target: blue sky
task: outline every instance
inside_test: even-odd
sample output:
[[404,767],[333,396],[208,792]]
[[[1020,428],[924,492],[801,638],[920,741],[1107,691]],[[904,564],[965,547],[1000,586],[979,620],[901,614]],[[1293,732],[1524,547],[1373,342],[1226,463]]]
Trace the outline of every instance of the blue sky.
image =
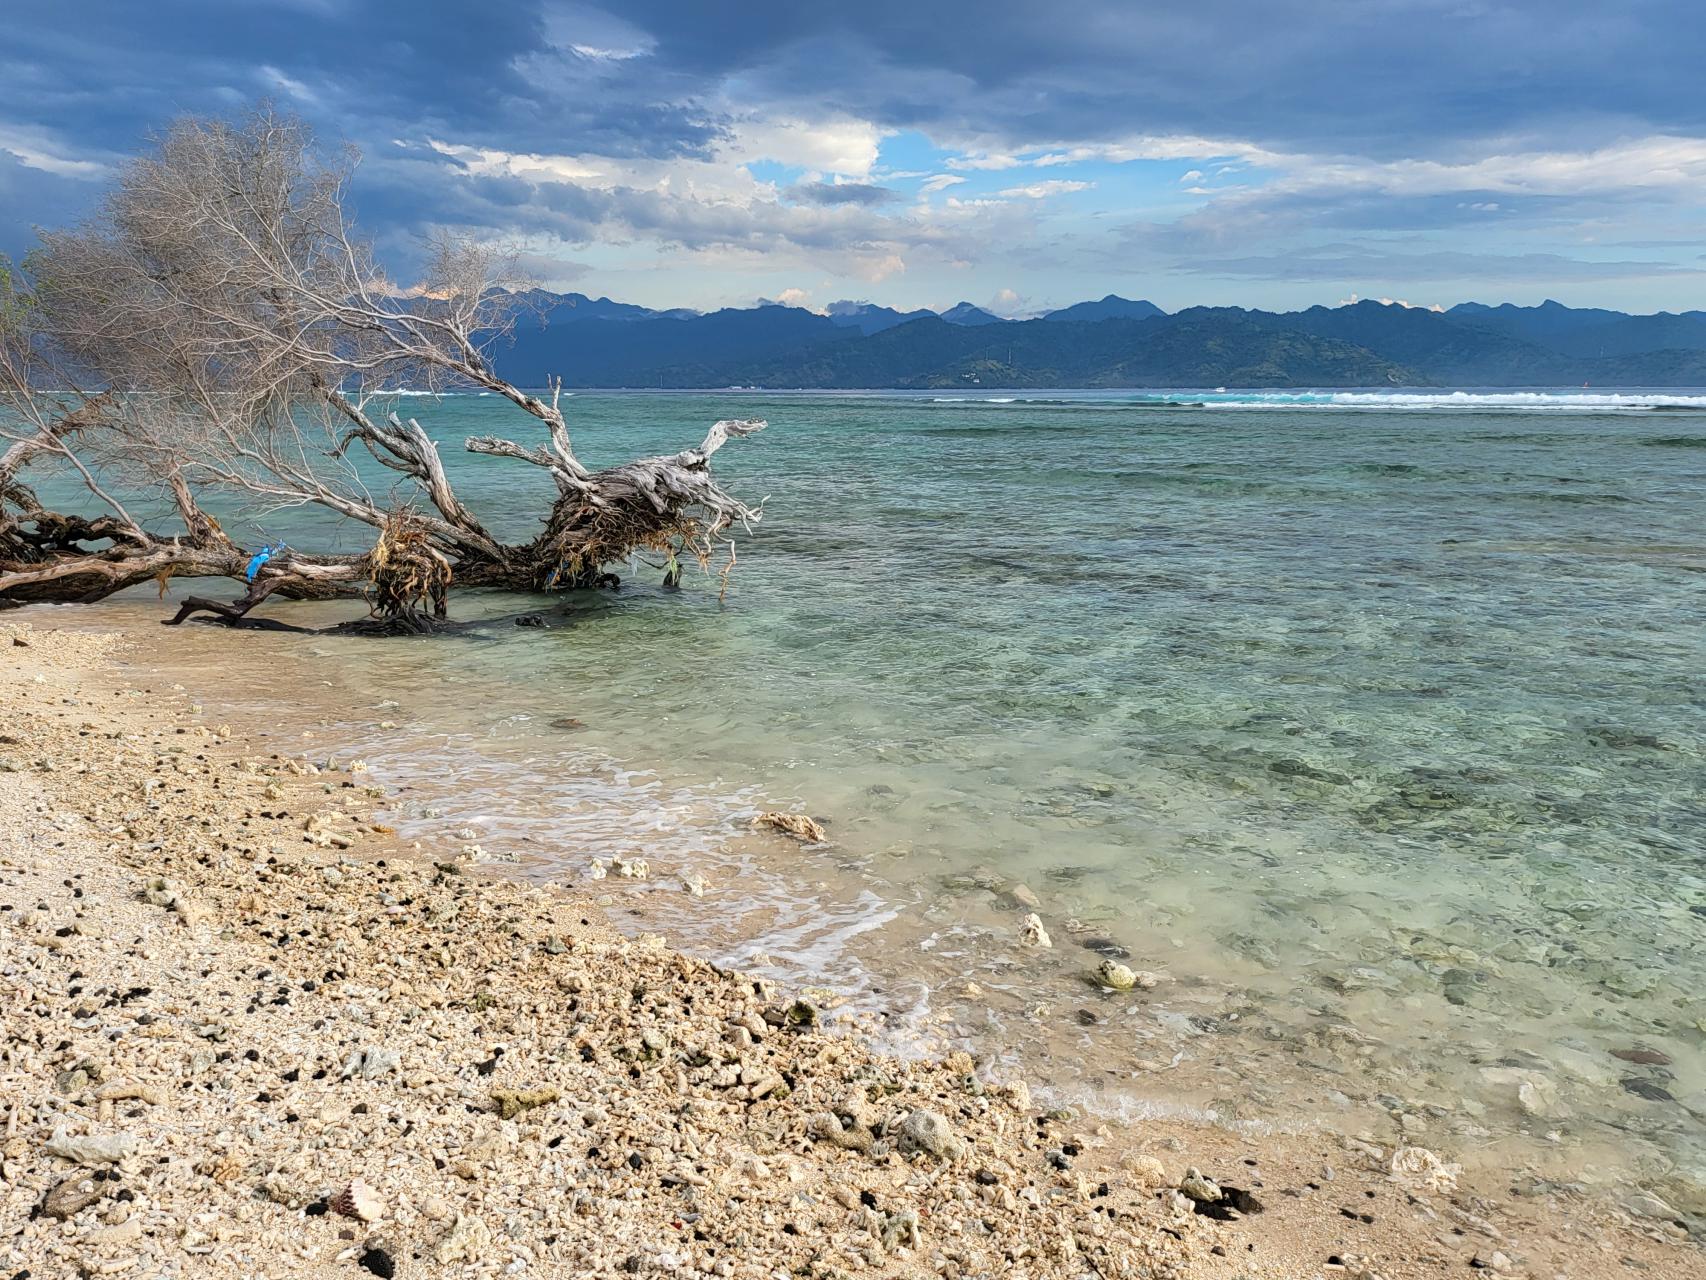
[[640,0],[605,5],[552,1],[247,0],[244,4],[68,0],[13,9],[0,42],[0,252],[26,250],[34,228],[82,217],[121,163],[177,114],[236,111],[264,96],[364,154],[354,191],[360,221],[399,276],[407,276],[428,233],[445,226],[516,247],[540,283],[659,306],[745,305],[762,296],[819,308],[844,297],[940,308],[962,299],[1017,315],[1114,292],[1175,308],[1200,303],[1288,308],[1364,295],[1435,306],[1470,299],[1680,310],[1706,306],[1706,23],[1685,0],[1199,0],[1195,3],[969,0],[851,5]]

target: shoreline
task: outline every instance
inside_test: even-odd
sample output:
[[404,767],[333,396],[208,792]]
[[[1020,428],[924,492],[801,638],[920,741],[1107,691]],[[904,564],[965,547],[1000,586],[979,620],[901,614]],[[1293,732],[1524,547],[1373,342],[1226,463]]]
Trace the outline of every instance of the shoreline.
[[[1437,1159],[1327,1136],[1261,1140],[1170,1120],[1117,1125],[1038,1111],[1020,1083],[993,1080],[963,1051],[938,1062],[897,1061],[807,1022],[795,996],[611,929],[587,895],[422,860],[371,814],[381,804],[357,773],[323,773],[204,724],[174,697],[129,688],[146,669],[117,666],[119,639],[0,620],[0,906],[0,972],[8,1034],[0,1090],[8,1100],[0,1188],[0,1263],[38,1275],[400,1275],[837,1274],[1264,1276],[1422,1276],[1480,1267],[1537,1276],[1697,1272],[1700,1254],[1665,1223],[1544,1191],[1496,1201],[1450,1184]],[[1179,1191],[1191,1168],[1255,1195],[1264,1211],[1240,1214]],[[72,1157],[121,1158],[91,1167],[46,1152],[57,1130]],[[131,1139],[94,1151],[75,1139]]]

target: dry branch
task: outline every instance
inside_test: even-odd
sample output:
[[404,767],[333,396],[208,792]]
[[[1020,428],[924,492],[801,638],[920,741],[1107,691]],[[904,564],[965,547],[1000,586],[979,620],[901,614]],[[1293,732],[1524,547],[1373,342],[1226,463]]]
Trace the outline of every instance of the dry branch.
[[[398,288],[349,224],[343,205],[355,154],[322,155],[300,123],[262,111],[241,124],[191,119],[176,124],[152,153],[132,161],[93,222],[45,234],[25,274],[0,263],[0,607],[35,600],[92,600],[154,578],[224,576],[244,582],[245,595],[229,604],[194,598],[179,616],[202,610],[235,622],[268,597],[368,593],[379,615],[405,619],[443,618],[452,582],[530,590],[595,584],[639,548],[692,557],[705,566],[760,515],[713,480],[708,460],[727,441],[763,428],[756,420],[718,421],[697,447],[592,473],[575,456],[557,382],[544,399],[503,380],[487,352],[512,327],[517,301],[503,256],[475,243],[441,239],[418,287]],[[531,418],[538,441],[473,437],[466,450],[540,466],[551,475],[559,494],[533,543],[505,546],[457,496],[437,445],[417,420],[373,412],[388,387],[481,388]],[[236,543],[201,504],[213,493],[274,506],[313,504],[375,529],[376,547],[365,557],[312,556],[298,550],[262,561]],[[47,511],[21,473],[47,463],[79,479],[94,514]],[[115,492],[142,486],[169,494],[180,526],[164,533],[143,528]],[[356,447],[399,477],[397,492],[383,502],[368,492],[350,458]]]

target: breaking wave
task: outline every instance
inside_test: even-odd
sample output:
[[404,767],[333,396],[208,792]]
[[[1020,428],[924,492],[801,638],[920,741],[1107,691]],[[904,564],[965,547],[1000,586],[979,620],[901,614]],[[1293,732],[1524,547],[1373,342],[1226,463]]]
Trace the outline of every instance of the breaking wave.
[[953,396],[933,397],[931,403],[1048,406],[1077,405],[1088,407],[1205,407],[1239,409],[1356,409],[1384,411],[1485,410],[1567,413],[1646,412],[1706,412],[1706,396],[1637,392],[1508,391],[1504,392],[1258,391],[1215,391],[1194,391],[1087,395],[1080,397]]

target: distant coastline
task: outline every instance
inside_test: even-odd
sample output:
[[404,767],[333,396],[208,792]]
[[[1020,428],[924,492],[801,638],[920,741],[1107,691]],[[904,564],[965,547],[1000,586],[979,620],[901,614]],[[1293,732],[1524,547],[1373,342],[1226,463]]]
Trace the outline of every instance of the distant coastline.
[[827,314],[771,303],[706,313],[656,310],[534,289],[501,362],[518,382],[543,384],[559,375],[572,385],[638,389],[1132,389],[1232,387],[1298,388],[1621,387],[1706,387],[1706,312],[1642,315],[1548,304],[1531,308],[1466,304],[1442,312],[1370,301],[1282,314],[1231,307],[1193,307],[1169,315],[1150,303],[1110,297],[1028,319],[1007,321],[964,303],[943,313],[897,311],[868,304]]

